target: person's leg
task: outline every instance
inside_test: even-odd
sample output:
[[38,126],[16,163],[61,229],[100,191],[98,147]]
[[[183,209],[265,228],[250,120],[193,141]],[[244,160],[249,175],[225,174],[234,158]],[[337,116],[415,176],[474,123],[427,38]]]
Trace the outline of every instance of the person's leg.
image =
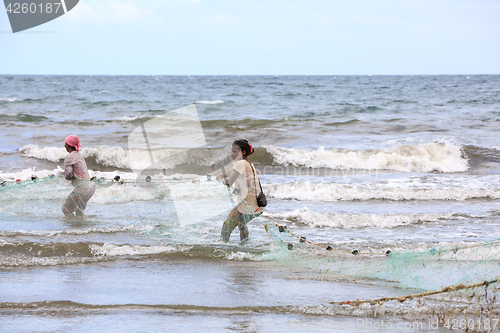
[[249,214],[240,214],[240,217],[238,226],[240,234],[240,241],[244,241],[244,240],[248,239],[249,235],[248,227],[247,226],[247,221],[248,223],[251,219],[250,217],[251,215]]
[[229,214],[222,227],[221,236],[224,242],[228,243],[231,234],[234,229],[239,225],[240,214],[237,209],[237,207],[235,207]]
[[75,215],[78,217],[83,217],[84,215],[84,211],[86,207],[86,203],[84,198],[80,192],[76,199],[76,203],[77,209],[76,207]]
[[77,187],[78,189],[78,196],[76,214],[78,216],[83,217],[86,206],[88,202],[95,192],[95,185],[93,182],[89,181],[85,181],[85,182],[81,184]]
[[77,209],[77,203],[76,205],[77,199],[77,194],[76,187],[70,194],[65,201],[62,207],[63,212],[66,217],[71,216]]
[[245,240],[249,237],[249,233],[247,225],[248,222],[261,215],[261,213],[257,214],[240,214],[239,224],[238,225],[240,233],[240,239],[241,241]]

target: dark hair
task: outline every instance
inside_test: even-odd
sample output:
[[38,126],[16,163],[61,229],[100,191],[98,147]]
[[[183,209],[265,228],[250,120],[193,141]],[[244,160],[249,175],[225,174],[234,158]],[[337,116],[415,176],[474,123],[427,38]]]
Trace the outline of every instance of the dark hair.
[[252,146],[249,144],[247,140],[242,139],[240,140],[236,140],[233,142],[233,146],[238,146],[242,152],[246,152],[246,156],[253,154],[254,150]]

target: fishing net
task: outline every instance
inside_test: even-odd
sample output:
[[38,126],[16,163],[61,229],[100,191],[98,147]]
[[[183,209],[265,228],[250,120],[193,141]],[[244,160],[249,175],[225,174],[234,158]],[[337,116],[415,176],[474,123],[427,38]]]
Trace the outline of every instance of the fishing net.
[[[321,309],[322,313],[356,316],[401,315],[422,320],[437,320],[440,326],[458,324],[460,329],[483,331],[499,329],[495,322],[499,309],[497,298],[500,273],[500,241],[420,244],[414,248],[389,243],[384,247],[350,248],[348,244],[333,239],[319,242],[296,233],[292,228],[265,214],[249,222],[250,240],[244,243],[238,242],[235,230],[228,245],[221,241],[221,225],[237,203],[244,204],[232,190],[215,179],[216,175],[230,169],[228,147],[200,147],[207,145],[194,107],[167,118],[160,118],[145,123],[132,132],[129,142],[131,172],[121,177],[111,173],[95,173],[96,193],[89,203],[96,208],[90,219],[132,225],[131,231],[147,236],[157,242],[185,246],[191,254],[209,252],[211,257],[262,261],[331,280],[397,287],[401,292],[397,295],[382,295],[375,299],[359,300],[355,294],[351,300],[331,300]],[[61,176],[37,174],[40,179],[6,182],[0,188],[2,216],[29,216],[39,218],[52,218],[61,216],[60,206],[73,187]],[[178,141],[177,147],[167,148],[172,141]]]
[[[295,265],[347,279],[382,281],[387,281],[401,287],[419,290],[438,290],[449,285],[468,284],[494,280],[500,276],[500,240],[492,240],[488,242],[478,242],[446,243],[441,246],[421,244],[417,249],[397,248],[351,248],[332,239],[331,243],[315,243],[313,239],[306,239],[265,215],[251,221],[261,230],[266,229],[268,237],[286,254],[281,260],[293,260]],[[158,175],[133,179],[122,178],[116,181],[109,173],[107,178],[95,177],[96,193],[90,202],[104,207],[115,216],[119,212],[132,218],[132,222],[159,226],[152,233],[162,230],[175,230],[182,236],[182,230],[205,224],[214,235],[229,212],[238,202],[237,195],[215,179],[215,175],[192,177]],[[19,214],[36,216],[40,218],[61,217],[60,206],[73,188],[61,175],[47,177],[31,180],[9,181],[0,186],[0,192],[2,204],[0,210],[4,214]],[[199,242],[199,238],[192,237],[193,243]],[[107,218],[104,214],[98,218]]]
[[[497,329],[496,320],[500,308],[497,300],[500,272],[500,240],[478,243],[443,244],[439,246],[422,244],[417,249],[403,248],[350,248],[347,244],[334,241],[318,243],[296,233],[293,228],[264,215],[250,221],[250,243],[240,243],[237,228],[226,245],[221,240],[221,227],[229,212],[238,201],[237,194],[211,176],[200,176],[195,178],[155,175],[154,177],[139,179],[94,179],[97,189],[93,199],[94,213],[88,219],[108,220],[112,223],[122,222],[133,226],[132,232],[147,236],[159,243],[185,245],[192,255],[203,253],[212,257],[265,261],[271,264],[309,273],[325,279],[386,286],[395,286],[401,289],[399,295],[385,295],[372,299],[359,299],[355,294],[351,300],[335,300],[333,294],[329,303],[323,305],[325,313],[336,315],[363,316],[398,315],[410,320],[421,320],[431,323],[438,321],[440,328],[444,325],[472,331],[492,331]],[[60,206],[73,187],[61,175],[46,178],[5,183],[0,189],[2,216],[29,216],[43,219],[61,215]]]
[[404,294],[398,295],[382,295],[376,299],[359,299],[353,294],[353,299],[331,301],[325,311],[338,315],[361,316],[400,315],[409,320],[423,320],[428,325],[472,331],[500,331],[499,316],[500,308],[498,300],[500,284],[500,239],[487,242],[456,245],[431,246],[412,249],[389,250],[380,248],[356,249],[336,245],[334,241],[329,244],[319,244],[298,235],[284,225],[267,220],[266,228],[282,249],[290,255],[282,261],[292,263],[294,267],[300,267],[305,271],[314,272],[323,277],[361,283],[399,286]]

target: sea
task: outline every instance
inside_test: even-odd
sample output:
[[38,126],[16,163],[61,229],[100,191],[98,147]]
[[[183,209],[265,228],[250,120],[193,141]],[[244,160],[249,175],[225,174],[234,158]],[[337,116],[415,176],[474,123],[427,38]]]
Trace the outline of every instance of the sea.
[[[500,75],[354,76],[58,76],[0,75],[0,272],[0,332],[375,332],[401,332],[498,331],[500,311],[497,280],[500,274]],[[237,201],[237,193],[216,180],[216,176],[232,168],[231,145],[237,139],[247,139],[256,151],[251,156],[268,202],[264,214],[248,223],[250,238],[241,243],[237,227],[226,244],[220,238],[222,224]],[[96,192],[87,205],[85,218],[65,218],[60,208],[73,187],[60,173],[64,167],[64,138],[71,134],[78,135]],[[421,296],[461,284],[461,290]],[[489,280],[483,287],[466,287]]]

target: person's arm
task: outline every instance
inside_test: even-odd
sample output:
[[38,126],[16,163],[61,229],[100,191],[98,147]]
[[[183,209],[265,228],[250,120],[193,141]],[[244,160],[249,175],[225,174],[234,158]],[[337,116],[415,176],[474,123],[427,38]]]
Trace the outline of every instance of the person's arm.
[[68,155],[65,159],[65,172],[64,172],[66,180],[70,180],[75,177],[74,176],[73,164],[76,162],[72,156],[70,155]]
[[223,184],[228,185],[226,186],[231,186],[235,181],[240,174],[239,172],[233,169],[232,169],[230,174],[228,178],[226,178],[223,180]]
[[240,160],[235,163],[228,178],[222,182],[226,185],[231,186],[239,176],[245,172],[246,168],[246,163],[244,160]]
[[220,174],[215,178],[217,179],[224,179],[230,177],[231,174],[233,170],[232,169],[228,171],[228,172]]
[[66,165],[65,168],[65,178],[68,180],[72,180],[70,179],[74,178],[74,173],[73,166],[71,165]]

